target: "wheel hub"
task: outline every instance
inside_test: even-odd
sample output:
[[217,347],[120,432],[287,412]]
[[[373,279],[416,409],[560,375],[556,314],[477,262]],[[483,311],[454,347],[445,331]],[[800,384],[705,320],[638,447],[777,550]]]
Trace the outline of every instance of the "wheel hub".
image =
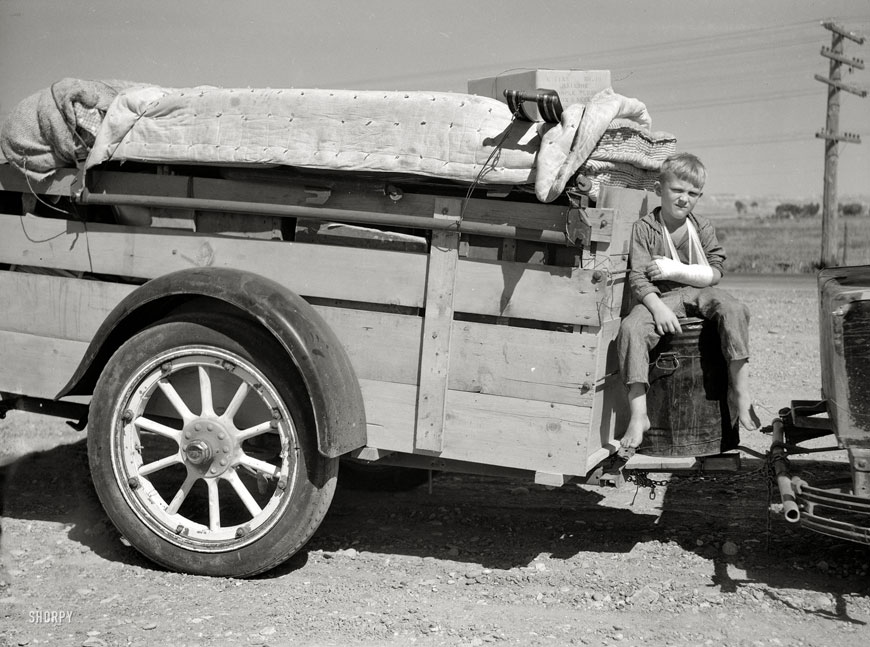
[[186,464],[190,467],[199,471],[205,477],[217,477],[232,467],[234,463],[232,459],[237,446],[233,436],[222,423],[212,419],[204,419],[200,418],[192,420],[183,430],[183,440],[182,451]]
[[210,462],[212,455],[211,449],[208,444],[200,440],[195,440],[186,445],[185,450],[185,457],[187,461],[196,465],[201,465],[207,462]]

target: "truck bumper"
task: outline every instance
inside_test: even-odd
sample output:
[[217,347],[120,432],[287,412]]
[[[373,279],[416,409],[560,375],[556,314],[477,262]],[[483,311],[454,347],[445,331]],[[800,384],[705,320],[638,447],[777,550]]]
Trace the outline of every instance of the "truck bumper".
[[771,478],[775,480],[782,503],[782,513],[787,522],[798,523],[804,528],[822,534],[870,546],[870,498],[862,486],[864,470],[855,468],[865,459],[862,451],[849,448],[850,474],[842,478],[811,485],[800,477],[791,475],[788,462],[789,454],[802,453],[798,443],[808,439],[834,433],[827,418],[814,418],[814,414],[824,411],[824,404],[794,403],[787,413],[774,421],[772,427],[772,441],[769,457],[772,466]]

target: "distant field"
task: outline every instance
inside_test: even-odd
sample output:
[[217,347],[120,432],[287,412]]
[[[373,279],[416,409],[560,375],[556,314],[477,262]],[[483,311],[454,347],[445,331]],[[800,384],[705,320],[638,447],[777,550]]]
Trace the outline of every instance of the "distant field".
[[[787,273],[811,273],[817,270],[821,252],[821,216],[794,220],[752,216],[714,216],[709,216],[728,257],[726,267],[728,272]],[[840,260],[844,258],[844,239],[847,244],[845,251],[845,265],[870,264],[870,217],[839,217],[837,238]]]

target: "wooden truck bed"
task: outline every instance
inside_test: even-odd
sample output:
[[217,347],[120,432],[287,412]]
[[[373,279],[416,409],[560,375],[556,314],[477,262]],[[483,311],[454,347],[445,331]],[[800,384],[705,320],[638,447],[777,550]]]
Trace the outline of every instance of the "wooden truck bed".
[[[282,171],[230,169],[215,173],[174,169],[98,170],[87,175],[87,196],[136,196],[139,203],[110,211],[118,224],[106,222],[107,207],[72,205],[68,197],[81,189],[76,171],[63,172],[35,187],[9,166],[0,165],[4,207],[0,216],[0,290],[7,305],[0,310],[0,392],[50,399],[59,393],[75,371],[97,329],[114,307],[146,280],[194,266],[244,269],[277,281],[310,302],[345,346],[366,402],[367,444],[354,455],[367,460],[425,456],[442,468],[508,468],[532,472],[539,483],[559,484],[586,474],[612,452],[616,421],[624,412],[613,347],[624,299],[628,240],[632,222],[649,208],[650,193],[604,188],[596,206],[581,213],[563,204],[542,204],[513,195],[505,198],[437,186],[342,175],[298,177]],[[449,229],[403,228],[400,236],[375,230],[378,214],[453,221]],[[503,226],[505,237],[463,232],[477,223]],[[188,200],[193,208],[142,206],[149,198]],[[233,212],[229,203],[263,205],[259,214]],[[336,225],[346,212],[351,224]]]

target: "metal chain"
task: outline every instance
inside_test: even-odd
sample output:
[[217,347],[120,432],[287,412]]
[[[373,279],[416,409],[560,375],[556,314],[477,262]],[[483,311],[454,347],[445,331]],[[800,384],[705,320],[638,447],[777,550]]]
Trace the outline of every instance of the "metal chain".
[[[766,476],[768,491],[768,498],[770,502],[775,482],[775,462],[779,460],[789,463],[786,456],[774,458],[768,451],[765,461],[759,468],[743,474],[736,474],[724,476],[727,480],[742,480],[756,477],[762,474]],[[649,471],[643,470],[623,470],[623,476],[626,482],[635,483],[638,490],[642,487],[650,488],[649,500],[655,500],[657,496],[656,488],[668,486],[669,480],[657,480],[649,477]],[[708,476],[704,471],[703,460],[693,474],[682,474],[682,478],[699,478]],[[625,463],[624,459],[619,459],[616,455],[612,455],[607,465],[612,468]],[[768,505],[768,534],[770,531],[770,509]]]
[[642,487],[650,487],[649,500],[655,500],[657,495],[656,487],[661,486],[667,486],[668,480],[656,480],[652,479],[648,476],[649,472],[642,470],[631,470],[624,473],[625,480],[628,482],[634,482],[638,489]]

